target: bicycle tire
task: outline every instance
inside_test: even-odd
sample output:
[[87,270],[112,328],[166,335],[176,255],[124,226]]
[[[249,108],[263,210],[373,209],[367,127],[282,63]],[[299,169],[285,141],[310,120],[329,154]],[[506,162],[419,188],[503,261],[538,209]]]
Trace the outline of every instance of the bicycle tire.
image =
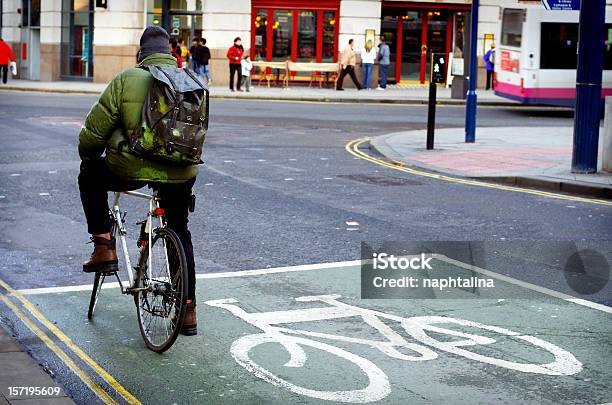
[[[186,311],[187,291],[188,286],[187,273],[187,263],[184,249],[176,233],[168,228],[158,228],[153,231],[155,235],[152,240],[151,250],[155,249],[158,244],[164,241],[166,248],[165,254],[166,264],[174,274],[170,275],[170,292],[165,291],[157,294],[139,289],[146,287],[148,283],[147,279],[148,275],[147,266],[149,262],[148,257],[149,251],[148,247],[142,250],[137,272],[136,283],[137,290],[135,297],[139,327],[142,336],[147,348],[155,352],[161,353],[167,350],[174,344],[182,326]],[[149,330],[153,317],[155,317],[156,297],[162,295],[161,301],[164,316],[158,316],[164,323],[164,331],[167,331],[167,321],[169,318],[172,329],[162,341],[153,341]],[[174,304],[169,311],[166,311],[166,298],[171,299]],[[145,317],[147,311],[152,318],[147,324]],[[164,284],[164,288],[168,288],[167,283],[161,283],[158,279],[158,284]],[[149,306],[149,311],[142,307]],[[174,308],[174,316],[172,316],[172,308]],[[158,324],[156,319],[154,326]],[[178,303],[180,307],[176,310]]]
[[88,320],[92,321],[94,314],[95,308],[98,300],[102,285],[104,276],[100,272],[96,272],[95,275],[94,282],[91,294],[89,306],[88,311]]

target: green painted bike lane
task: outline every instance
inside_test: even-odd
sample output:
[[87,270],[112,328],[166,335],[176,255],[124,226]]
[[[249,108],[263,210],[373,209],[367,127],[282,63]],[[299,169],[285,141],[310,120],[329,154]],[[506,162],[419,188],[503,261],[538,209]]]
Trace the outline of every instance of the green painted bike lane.
[[[472,403],[602,404],[612,400],[612,314],[501,281],[496,286],[517,299],[398,299],[360,300],[360,268],[357,264],[332,267],[210,274],[198,279],[197,291],[199,334],[193,337],[180,337],[169,351],[161,355],[146,350],[140,335],[133,300],[115,288],[103,289],[94,320],[89,322],[86,316],[90,291],[55,292],[25,295],[56,325],[121,384],[144,403],[305,403],[358,402],[389,403]],[[304,331],[300,333],[277,329],[286,328]]]

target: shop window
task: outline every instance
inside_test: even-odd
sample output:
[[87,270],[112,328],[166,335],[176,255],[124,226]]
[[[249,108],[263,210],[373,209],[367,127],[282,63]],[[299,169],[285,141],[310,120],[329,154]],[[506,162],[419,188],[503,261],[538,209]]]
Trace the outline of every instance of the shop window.
[[253,60],[268,60],[281,61],[290,60],[304,62],[318,61],[331,62],[336,61],[337,12],[333,10],[287,9],[264,8],[253,8],[252,27],[253,31],[251,47]]
[[266,60],[267,56],[267,41],[268,19],[268,13],[267,9],[257,9],[255,19],[253,24],[255,33],[254,38],[254,53],[253,60]]
[[501,41],[502,45],[517,47],[521,47],[522,37],[522,30],[525,14],[525,10],[521,9],[503,9],[502,24]]
[[336,12],[332,11],[323,11],[323,21],[322,34],[323,38],[322,45],[322,62],[333,62],[336,58],[336,45],[335,41],[336,37],[336,28],[337,24],[336,17]]
[[316,41],[317,11],[299,11],[298,28],[298,40],[297,61],[313,61],[316,57]]
[[291,58],[292,48],[293,14],[290,10],[275,10],[274,14],[273,33],[273,60],[283,61]]
[[61,71],[63,76],[90,78],[93,74],[93,22],[94,4],[93,0],[63,0],[62,7],[62,35],[61,49],[62,67]]

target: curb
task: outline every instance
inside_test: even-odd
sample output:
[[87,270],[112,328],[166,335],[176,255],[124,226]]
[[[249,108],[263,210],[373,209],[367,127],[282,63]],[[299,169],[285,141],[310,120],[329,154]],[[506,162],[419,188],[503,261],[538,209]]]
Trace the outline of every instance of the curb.
[[[339,98],[319,96],[285,96],[281,97],[273,96],[219,95],[211,94],[209,98],[216,99],[262,100],[265,101],[292,101],[305,102],[328,103],[363,103],[386,104],[413,105],[427,105],[429,100],[421,98],[387,99],[353,98]],[[41,87],[42,88],[29,88],[7,85],[0,89],[5,90],[27,92],[36,92],[66,94],[92,94],[99,95],[104,90],[74,89],[53,89]],[[530,107],[511,101],[485,101],[478,101],[478,106],[517,107]],[[465,100],[459,99],[438,99],[435,105],[442,106],[465,106]]]
[[[371,139],[368,143],[368,148],[388,160],[393,161],[398,161],[411,167],[454,177],[474,180],[483,181],[512,185],[520,187],[537,189],[545,191],[558,191],[566,193],[606,199],[612,199],[612,186],[585,183],[577,181],[556,179],[534,176],[535,177],[519,176],[485,176],[479,177],[459,175],[451,172],[444,172],[427,167],[406,159],[395,153],[383,152],[380,147]],[[384,135],[376,138],[383,138],[389,135]]]

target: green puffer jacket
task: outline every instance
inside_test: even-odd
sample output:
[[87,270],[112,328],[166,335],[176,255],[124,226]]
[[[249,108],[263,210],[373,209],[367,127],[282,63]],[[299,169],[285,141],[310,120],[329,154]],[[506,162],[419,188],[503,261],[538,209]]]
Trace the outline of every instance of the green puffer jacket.
[[[108,85],[98,101],[93,106],[87,116],[79,136],[79,154],[83,161],[98,159],[106,150],[106,162],[109,169],[118,176],[125,179],[132,180],[171,183],[183,182],[196,176],[198,172],[198,165],[182,166],[175,166],[161,162],[143,159],[131,153],[125,141],[129,135],[140,128],[142,123],[142,109],[152,78],[151,74],[146,70],[135,67],[127,69],[117,75]],[[176,66],[176,60],[170,55],[158,53],[147,57],[140,63],[143,65],[168,66]]]

